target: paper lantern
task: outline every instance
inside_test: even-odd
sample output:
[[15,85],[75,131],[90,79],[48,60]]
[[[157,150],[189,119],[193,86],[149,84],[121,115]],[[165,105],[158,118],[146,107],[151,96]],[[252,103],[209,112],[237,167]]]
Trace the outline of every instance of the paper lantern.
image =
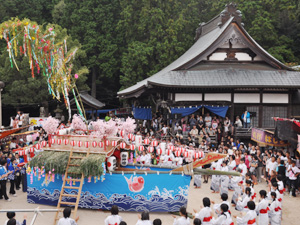
[[142,145],[138,147],[138,149],[140,152],[144,151],[144,145],[143,147]]
[[109,140],[106,140],[105,143],[106,146],[109,146],[110,142]]
[[199,153],[199,158],[203,158],[204,156],[204,152],[202,151],[197,152]]
[[172,154],[172,150],[168,149],[167,148],[166,153],[167,155],[171,155]]
[[76,141],[74,140],[73,139],[70,143],[72,147],[73,145],[73,148],[76,144]]
[[90,146],[90,142],[88,141],[87,140],[84,144],[86,148],[89,148]]
[[62,139],[57,139],[57,141],[56,141],[58,145],[61,145],[62,143]]
[[64,144],[67,145],[69,144],[69,139],[64,139]]
[[156,147],[158,145],[158,141],[154,140],[156,141],[152,141],[151,144],[152,146]]
[[40,144],[36,144],[35,147],[38,151],[39,150],[41,149],[41,145]]
[[52,145],[55,144],[55,139],[53,138],[50,140]]
[[154,151],[154,147],[150,146],[149,148],[148,146],[148,152],[153,153]]
[[26,155],[25,154],[25,150],[21,150],[20,152],[19,150],[19,155],[22,156]]
[[176,151],[175,154],[176,157],[180,157],[181,156],[181,152],[180,151]]
[[115,147],[117,146],[117,141],[112,141],[112,146]]
[[47,143],[46,141],[42,141],[41,144],[42,147],[46,147]]
[[194,152],[193,158],[198,159],[200,157],[200,153],[196,152]]
[[174,151],[175,147],[173,145],[169,145],[168,148],[169,150]]
[[130,150],[133,150],[131,151],[135,150],[135,145],[130,145]]
[[189,152],[185,151],[183,154],[185,158],[188,158],[189,156]]
[[128,134],[128,139],[132,140],[133,138],[133,134],[129,133],[131,134]]
[[135,141],[135,136],[134,134],[131,140],[134,141]]
[[123,141],[121,144],[120,142],[120,147],[123,149],[125,149],[126,145],[125,141],[124,143]]
[[120,134],[121,137],[124,137],[125,133],[122,129],[119,134]]
[[104,147],[104,142],[100,141],[98,144],[99,147],[102,148]]
[[145,140],[144,138],[144,143],[145,145],[149,145],[150,141],[150,140],[146,138]]
[[98,142],[94,141],[92,143],[92,147],[95,148],[96,148],[98,144],[96,143]]
[[82,143],[83,145],[82,141],[78,141],[77,145],[78,147],[82,147]]
[[29,150],[29,153],[34,153],[34,148],[32,146]]
[[162,148],[161,150],[160,148],[156,150],[157,154],[161,155],[163,151],[162,152]]

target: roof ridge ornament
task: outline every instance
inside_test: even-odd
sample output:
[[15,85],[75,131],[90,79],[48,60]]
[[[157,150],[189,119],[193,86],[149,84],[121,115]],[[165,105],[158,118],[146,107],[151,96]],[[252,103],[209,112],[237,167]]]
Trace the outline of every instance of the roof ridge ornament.
[[242,14],[240,10],[237,10],[237,4],[235,3],[228,3],[230,4],[226,4],[226,8],[221,12],[220,17],[221,15],[221,19],[220,28],[223,25],[232,17],[235,18],[232,20],[238,23],[238,24],[243,25],[242,20]]

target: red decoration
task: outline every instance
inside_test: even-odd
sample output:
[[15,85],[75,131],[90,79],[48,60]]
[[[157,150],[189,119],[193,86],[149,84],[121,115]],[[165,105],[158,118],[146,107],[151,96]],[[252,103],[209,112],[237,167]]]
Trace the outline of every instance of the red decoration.
[[157,154],[161,155],[162,153],[162,149],[158,148],[160,149],[157,149],[156,153],[157,151]]
[[150,141],[149,139],[144,139],[144,143],[145,145],[149,145]]
[[112,146],[115,147],[117,146],[117,141],[112,141]]
[[176,157],[180,157],[181,156],[181,152],[180,151],[176,151],[175,154]]
[[78,141],[77,145],[78,147],[82,147],[82,141]]
[[152,146],[156,147],[158,145],[158,141],[152,141],[151,144]]
[[98,142],[94,141],[93,140],[92,145],[95,149],[97,147],[97,143]]
[[36,144],[35,147],[38,151],[39,150],[41,149],[41,145],[40,144]]
[[29,150],[29,153],[34,153],[34,148],[32,146]]
[[135,136],[134,134],[131,140],[134,141],[135,141]]
[[64,139],[64,144],[67,145],[69,144],[69,139]]
[[85,145],[86,148],[89,148],[90,146],[90,142],[88,141],[86,141],[84,145]]
[[154,152],[154,147],[150,146],[149,145],[148,150],[151,154],[152,153]]
[[120,136],[123,137],[124,137],[125,133],[122,129],[120,132]]
[[105,143],[106,146],[109,146],[110,142],[109,140],[106,140]]
[[131,134],[128,134],[128,137],[131,141],[133,138],[133,134],[129,133]]
[[53,138],[50,140],[52,145],[55,144],[55,139]]
[[123,149],[125,149],[126,145],[125,141],[124,143],[123,141],[121,144],[120,142],[120,147]]
[[188,158],[189,156],[189,152],[186,151],[183,153],[185,158]]
[[135,150],[135,145],[130,145],[130,150],[133,150],[131,151]]
[[42,147],[46,147],[47,143],[46,141],[42,141],[41,143]]
[[104,144],[101,140],[98,144],[99,147],[102,148],[104,147]]
[[174,151],[175,147],[173,145],[169,145],[168,149],[172,151]]
[[76,141],[74,140],[73,139],[70,143],[72,147],[73,145],[73,148],[76,144]]
[[168,149],[167,151],[166,149],[166,154],[169,155],[173,154],[172,153],[172,150]]
[[62,143],[62,139],[57,139],[57,141],[56,141],[58,145],[61,145]]
[[138,147],[138,149],[140,152],[144,151],[144,145],[143,147],[142,145]]

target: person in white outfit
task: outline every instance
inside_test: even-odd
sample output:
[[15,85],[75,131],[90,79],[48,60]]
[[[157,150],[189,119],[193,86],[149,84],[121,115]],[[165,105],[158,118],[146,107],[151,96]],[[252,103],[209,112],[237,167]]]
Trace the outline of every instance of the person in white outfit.
[[177,216],[173,215],[174,219],[174,221],[173,225],[190,225],[190,220],[189,218],[185,207],[181,207],[180,210],[179,215],[180,213],[180,218],[176,218],[176,217]]
[[251,199],[251,190],[248,186],[245,190],[245,193],[243,195],[243,199],[238,201],[239,200],[235,200],[237,201],[236,207],[236,210],[241,211],[246,211],[248,210],[247,205],[248,203]]
[[[220,179],[221,180],[221,184],[220,193],[222,195],[224,193],[228,194],[229,181],[229,177],[226,175],[222,175]],[[222,164],[221,171],[228,172],[227,161],[224,160]]]
[[270,211],[269,212],[270,224],[273,225],[281,225],[281,209],[279,201],[277,200],[277,196],[275,192],[271,192],[270,196],[271,194],[272,201],[269,207]]
[[118,206],[114,205],[113,205],[111,209],[111,215],[106,218],[104,222],[105,224],[106,225],[119,225],[122,220],[122,217],[118,215],[119,213],[119,211]]
[[149,212],[144,211],[144,212],[141,213],[141,215],[138,215],[139,219],[136,224],[137,225],[152,225],[152,221],[150,221]]
[[211,223],[212,217],[212,211],[210,207],[211,205],[210,199],[206,197],[204,198],[203,199],[203,206],[204,206],[197,214],[197,210],[194,209],[195,214],[195,218],[199,218],[201,220],[202,224],[203,225],[212,225],[212,221]]
[[56,225],[77,225],[77,220],[78,222],[79,218],[78,216],[75,220],[70,218],[71,213],[71,209],[72,208],[68,207],[64,209],[63,214],[63,218],[59,219],[58,224]]
[[[242,190],[243,180],[242,176],[235,176],[231,178],[231,183],[232,187],[234,190],[234,191],[231,202],[234,206],[237,204],[237,201],[236,201],[242,193]],[[241,169],[239,168],[237,168],[237,172],[241,172]]]
[[221,208],[221,215],[216,218],[212,218],[212,224],[215,225],[232,225],[234,224],[232,220],[231,215],[228,211],[228,205],[226,204],[221,204],[220,210]]
[[220,208],[222,204],[224,204],[228,205],[228,207],[227,211],[230,213],[231,213],[230,210],[230,205],[228,201],[227,202],[228,198],[228,194],[224,193],[221,196],[222,202],[220,204],[216,204],[212,201],[210,202],[214,204],[213,208],[215,212],[218,216],[220,216],[222,212],[221,213],[221,208]]
[[236,219],[237,225],[257,225],[256,220],[257,215],[255,209],[255,203],[253,201],[249,201],[247,204],[247,206],[249,210],[245,216],[244,217],[240,217],[234,216]]
[[258,225],[267,225],[269,224],[268,213],[269,209],[268,204],[268,200],[266,198],[267,192],[264,190],[260,190],[259,194],[260,196],[260,200],[256,207],[256,212],[258,215]]

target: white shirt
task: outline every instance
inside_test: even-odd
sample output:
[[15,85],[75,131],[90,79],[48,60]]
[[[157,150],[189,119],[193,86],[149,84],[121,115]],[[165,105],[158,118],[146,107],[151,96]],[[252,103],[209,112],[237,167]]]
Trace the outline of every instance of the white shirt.
[[[213,224],[211,222],[212,217],[211,219],[211,213],[212,211],[210,207],[205,207],[201,209],[199,213],[196,213],[195,218],[199,218],[201,221],[203,225],[209,225]],[[207,221],[202,221],[205,220]]]
[[[245,225],[249,222],[248,221],[254,220],[255,219],[256,221],[256,211],[254,210],[249,210],[245,216],[241,218],[239,217],[237,217],[237,221],[236,219],[238,225],[244,225],[245,223]],[[255,222],[253,223],[252,224],[252,225],[256,225],[257,223]]]
[[270,174],[276,172],[277,164],[277,163],[275,160],[274,162],[270,161],[269,164],[269,172]]
[[163,134],[167,134],[168,127],[164,127],[162,128]]
[[119,224],[122,220],[121,216],[117,215],[111,215],[107,217],[104,222],[105,222],[105,225],[112,225]]
[[296,180],[297,178],[296,174],[299,173],[300,173],[300,169],[298,167],[294,166],[295,167],[291,167],[291,171],[289,171],[289,179],[292,180]]
[[191,219],[187,218],[181,216],[180,218],[175,218],[174,221],[173,225],[190,225],[190,220]]
[[77,224],[74,219],[68,218],[63,218],[59,219],[59,220],[57,225],[77,225]]
[[238,167],[242,170],[241,172],[242,176],[245,176],[247,172],[247,167],[245,163],[241,164],[240,163]]
[[231,225],[233,221],[232,220],[231,215],[227,212],[223,214],[225,214],[226,215],[221,215],[217,218],[215,219],[214,217],[212,220],[212,224],[215,225]]
[[152,222],[149,220],[138,220],[136,224],[137,225],[152,225]]

